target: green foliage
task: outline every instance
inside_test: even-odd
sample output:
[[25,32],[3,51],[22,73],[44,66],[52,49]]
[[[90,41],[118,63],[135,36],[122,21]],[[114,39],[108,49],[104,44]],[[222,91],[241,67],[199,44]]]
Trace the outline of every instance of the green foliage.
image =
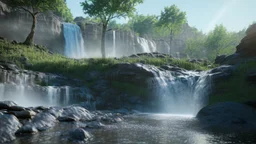
[[155,31],[156,31],[156,24],[158,21],[157,17],[154,15],[146,15],[148,16],[140,15],[137,15],[133,16],[131,20],[129,22],[131,27],[133,31],[139,34],[139,36],[144,36],[149,35],[153,36]]
[[65,1],[63,0],[8,0],[7,3],[10,6],[14,8],[22,9],[32,14],[35,14],[45,12],[51,10],[57,10],[61,8],[65,5]]
[[135,10],[135,6],[138,4],[143,2],[143,0],[110,0],[106,1],[98,0],[86,0],[80,4],[82,5],[85,14],[87,14],[91,17],[95,17],[100,18],[102,23],[104,24],[108,24],[109,21],[115,18],[117,18],[131,16]]
[[224,80],[216,84],[215,88],[217,92],[209,97],[209,104],[215,104],[219,102],[231,101],[238,102],[255,101],[256,99],[255,93],[256,85],[251,84],[247,81],[246,80],[246,76],[248,72],[249,72],[256,67],[256,62],[248,62],[240,65],[235,73],[234,73],[230,79],[226,80]]
[[175,34],[179,33],[181,29],[183,24],[187,21],[186,18],[186,12],[182,12],[176,5],[172,5],[172,6],[163,8],[165,9],[164,10],[163,12],[162,10],[159,21],[157,25],[163,29],[164,29],[164,31],[162,30],[164,33],[162,34],[174,36]]
[[54,15],[55,14],[58,16],[63,18],[65,22],[73,22],[73,16],[69,8],[68,8],[66,3],[62,3],[61,2],[62,6],[60,6],[54,11]]
[[141,97],[141,98],[149,96],[148,95],[148,91],[150,91],[146,88],[141,86],[137,86],[133,84],[129,83],[120,82],[116,81],[112,81],[111,84],[112,86],[118,90],[121,90],[119,91],[124,92],[130,95],[135,95]]
[[236,49],[236,46],[240,43],[241,39],[245,36],[245,32],[244,30],[236,33],[234,32],[228,32],[226,28],[222,25],[217,25],[214,30],[209,33],[208,35],[204,36],[195,37],[191,39],[189,39],[186,43],[186,48],[185,52],[189,55],[194,58],[200,58],[205,57],[210,60],[213,61],[216,57],[218,55],[222,55],[224,54],[229,55],[234,53]]

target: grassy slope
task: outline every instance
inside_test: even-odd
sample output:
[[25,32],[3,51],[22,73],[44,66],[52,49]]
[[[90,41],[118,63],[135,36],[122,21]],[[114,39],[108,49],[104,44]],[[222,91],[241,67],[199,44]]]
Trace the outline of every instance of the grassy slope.
[[191,70],[204,70],[208,68],[202,65],[190,63],[185,60],[180,60],[168,58],[150,58],[146,57],[142,58],[122,58],[117,60],[112,58],[104,59],[82,59],[80,60],[70,59],[58,54],[49,54],[46,50],[42,48],[30,47],[24,45],[12,44],[6,41],[0,41],[0,56],[1,54],[0,60],[12,61],[21,67],[24,67],[20,62],[21,55],[23,55],[29,59],[29,61],[33,66],[29,67],[30,70],[35,70],[35,71],[55,73],[62,74],[67,76],[78,77],[80,78],[85,77],[85,72],[92,70],[104,71],[108,69],[115,64],[123,62],[135,63],[142,62],[146,64],[150,64],[154,65],[159,66],[167,64],[173,64],[186,69]]
[[237,102],[256,101],[256,85],[254,84],[252,84],[246,80],[246,76],[253,68],[255,71],[256,67],[256,62],[249,62],[247,63],[241,64],[231,78],[227,80],[221,82],[217,84],[215,88],[216,88],[217,93],[214,94],[210,96],[209,100],[209,104],[214,104],[218,102],[232,101]]

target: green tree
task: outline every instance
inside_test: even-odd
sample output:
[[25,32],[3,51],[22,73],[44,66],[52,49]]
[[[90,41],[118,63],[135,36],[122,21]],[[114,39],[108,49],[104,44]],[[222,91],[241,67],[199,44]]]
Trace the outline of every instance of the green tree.
[[54,13],[55,14],[60,17],[62,17],[65,22],[73,22],[74,19],[72,14],[70,10],[67,6],[66,4],[62,6],[55,10]]
[[159,21],[157,25],[163,30],[160,31],[165,32],[162,34],[166,35],[170,35],[170,45],[172,42],[173,38],[175,35],[175,34],[179,33],[181,29],[183,24],[187,21],[186,18],[186,12],[182,12],[176,5],[173,5],[169,7],[165,7],[163,12],[162,10]]
[[83,7],[84,13],[89,15],[91,17],[99,17],[103,26],[102,30],[101,47],[102,57],[104,58],[106,57],[105,48],[105,34],[110,20],[117,18],[130,16],[134,13],[135,9],[136,11],[135,6],[138,4],[143,2],[143,0],[85,0],[85,2],[82,2],[81,5]]
[[15,9],[20,9],[25,11],[29,13],[31,16],[33,20],[31,31],[24,42],[24,44],[29,45],[33,45],[34,41],[34,38],[37,21],[37,16],[41,13],[43,13],[51,10],[56,11],[57,11],[63,8],[66,4],[64,0],[9,0],[5,2],[10,6]]
[[154,35],[155,29],[156,26],[155,26],[158,21],[157,17],[153,15],[149,15],[145,16],[146,15],[136,15],[133,17],[132,18],[129,23],[131,23],[131,28],[132,28],[134,32],[138,33],[140,36],[151,35],[151,36]]

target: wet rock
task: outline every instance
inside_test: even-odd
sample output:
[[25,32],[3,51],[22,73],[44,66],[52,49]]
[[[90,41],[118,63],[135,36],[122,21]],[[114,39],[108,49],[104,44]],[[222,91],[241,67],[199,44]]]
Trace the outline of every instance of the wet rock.
[[12,107],[13,106],[17,106],[17,104],[12,101],[4,101],[0,102],[0,110],[3,109],[8,109]]
[[56,122],[56,117],[55,117],[51,114],[48,112],[42,112],[44,113],[40,113],[36,115],[33,119],[25,124],[24,125],[18,132],[21,133],[33,133],[39,131],[43,131],[48,129],[54,126]]
[[86,127],[90,128],[94,128],[93,129],[95,128],[98,129],[99,128],[103,128],[105,125],[98,121],[94,121],[86,123]]
[[232,102],[222,102],[224,103],[220,103],[210,106],[208,106],[200,110],[196,117],[198,118],[201,123],[206,129],[216,131],[245,131],[252,131],[250,130],[256,131],[256,110],[253,108],[244,104]]
[[15,139],[15,133],[21,126],[21,124],[16,117],[12,115],[4,114],[0,113],[0,142],[1,144],[10,142],[11,141]]
[[58,120],[63,121],[86,121],[91,120],[93,116],[92,115],[89,111],[81,107],[76,106],[73,106],[69,107],[63,108],[63,110],[58,119]]
[[235,67],[230,65],[224,65],[222,66],[221,66],[211,70],[209,73],[211,76],[213,82],[218,82],[222,80],[227,79],[231,76],[232,76],[233,72],[235,71]]
[[8,110],[13,111],[23,111],[27,109],[21,106],[12,106],[8,108]]
[[33,118],[36,114],[34,111],[30,110],[24,110],[22,111],[11,111],[8,113],[15,115],[17,118],[22,119],[29,119]]
[[92,138],[91,134],[83,129],[81,128],[76,128],[78,129],[71,130],[69,133],[69,138],[67,138],[71,141],[78,142],[85,142],[89,140],[91,138]]

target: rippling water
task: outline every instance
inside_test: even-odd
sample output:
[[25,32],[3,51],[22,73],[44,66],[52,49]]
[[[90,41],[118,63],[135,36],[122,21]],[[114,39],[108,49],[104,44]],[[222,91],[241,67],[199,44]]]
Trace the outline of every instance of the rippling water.
[[[138,115],[132,115],[126,116],[124,121],[117,124],[109,125],[102,129],[88,129],[88,131],[92,133],[93,137],[94,138],[87,143],[98,144],[113,144],[118,143],[123,144],[212,144],[210,143],[217,144],[239,144],[256,143],[256,133],[231,133],[227,134],[211,133],[202,130],[199,123],[196,119],[191,116],[187,115],[176,115],[154,114],[140,114]],[[83,127],[84,123],[77,123],[73,124],[67,123],[63,124],[63,123],[56,126],[56,127],[45,132],[39,133],[39,134],[23,136],[17,139],[13,144],[71,144],[72,142],[67,141],[66,138],[61,135],[64,132],[76,127]]]

